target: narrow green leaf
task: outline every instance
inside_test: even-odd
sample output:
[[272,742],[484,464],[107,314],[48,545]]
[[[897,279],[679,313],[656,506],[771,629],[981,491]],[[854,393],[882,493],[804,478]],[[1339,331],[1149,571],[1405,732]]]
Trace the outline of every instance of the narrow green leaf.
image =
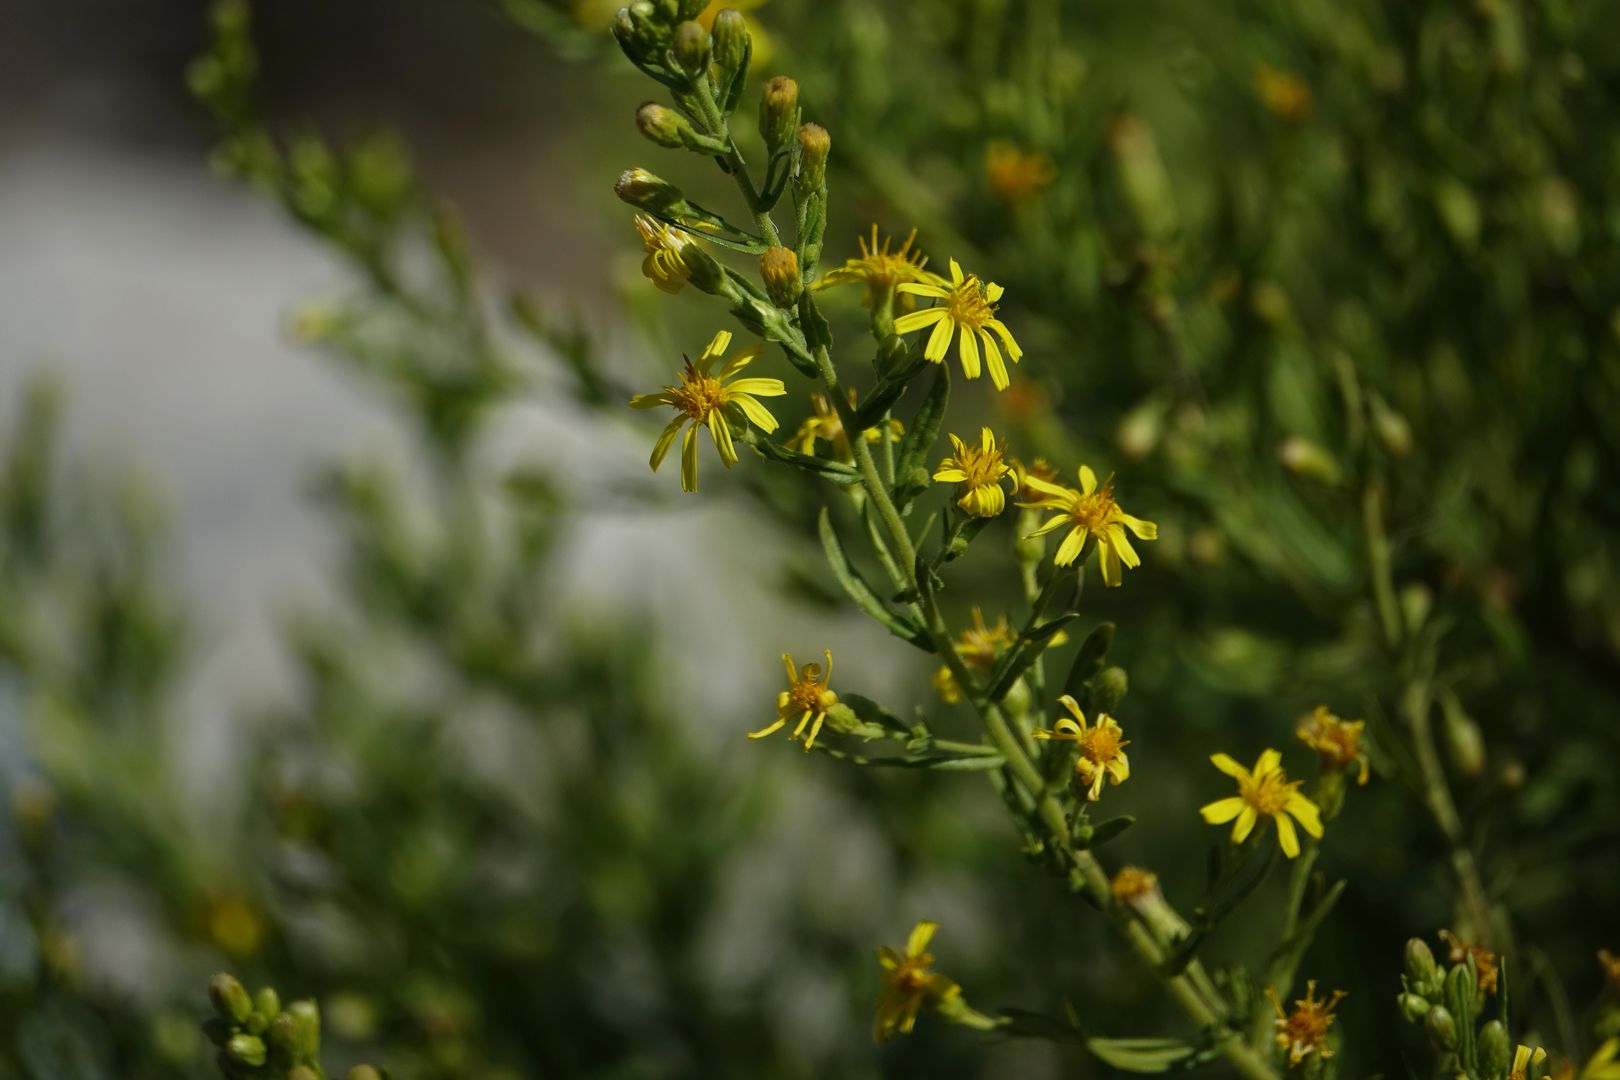
[[1087,846],[1093,848],[1100,846],[1116,838],[1134,824],[1136,819],[1129,815],[1122,815],[1103,822],[1093,827]]
[[1112,643],[1115,627],[1112,622],[1104,622],[1099,625],[1087,636],[1074,660],[1064,684],[1064,692],[1078,698],[1084,693],[1086,682],[1101,671]]
[[1087,1048],[1104,1063],[1125,1071],[1143,1073],[1162,1073],[1195,1055],[1198,1047],[1185,1039],[1167,1038],[1091,1038],[1086,1041]]
[[826,557],[835,576],[848,594],[862,610],[886,627],[891,633],[927,651],[932,651],[932,644],[922,629],[889,609],[850,563],[830,520],[830,512],[823,506],[818,519],[818,531]]
[[899,445],[895,472],[897,487],[904,484],[915,469],[927,469],[927,457],[937,438],[948,408],[950,389],[950,365],[940,364],[926,397]]
[[784,446],[756,433],[750,427],[739,439],[757,450],[763,457],[804,471],[843,486],[849,486],[860,482],[859,473],[851,466],[827,459],[801,453]]
[[1001,661],[991,682],[989,694],[990,701],[1000,701],[1011,689],[1016,682],[1049,645],[1052,638],[1078,615],[1074,612],[1067,613],[1025,632]]

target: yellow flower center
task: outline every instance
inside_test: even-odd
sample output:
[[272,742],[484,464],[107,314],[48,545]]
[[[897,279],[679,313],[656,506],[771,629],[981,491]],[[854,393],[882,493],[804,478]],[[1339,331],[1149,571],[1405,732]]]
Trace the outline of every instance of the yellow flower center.
[[710,413],[723,407],[726,402],[726,393],[720,380],[714,376],[700,372],[688,359],[685,368],[681,374],[682,386],[668,388],[677,409],[698,422],[706,422]]
[[1112,478],[1090,494],[1080,496],[1068,512],[1074,523],[1094,535],[1102,535],[1107,525],[1117,516],[1118,508],[1113,496]]
[[987,300],[980,279],[975,275],[971,275],[953,289],[947,301],[948,316],[956,325],[976,332],[993,318],[997,308]]
[[1084,756],[1099,766],[1106,765],[1117,757],[1123,745],[1119,737],[1118,729],[1099,718],[1098,724],[1085,731],[1080,738],[1081,751]]
[[905,957],[890,976],[892,982],[907,991],[915,993],[923,992],[931,976],[929,971],[934,959],[930,953],[922,953],[918,955]]
[[997,484],[1003,474],[1003,451],[998,447],[986,452],[981,448],[967,447],[957,459],[957,464],[967,476],[964,485],[969,488],[987,487]]
[[1126,902],[1137,900],[1149,894],[1158,888],[1157,877],[1151,872],[1135,866],[1125,866],[1118,871],[1111,883],[1112,892],[1117,899]]
[[789,703],[795,711],[801,713],[805,711],[820,712],[836,703],[838,697],[821,682],[822,673],[820,665],[810,664],[805,666],[800,679],[793,682],[788,692]]
[[1250,776],[1239,780],[1239,795],[1247,804],[1263,815],[1274,816],[1280,812],[1300,784],[1288,781],[1284,771],[1277,769],[1259,776]]

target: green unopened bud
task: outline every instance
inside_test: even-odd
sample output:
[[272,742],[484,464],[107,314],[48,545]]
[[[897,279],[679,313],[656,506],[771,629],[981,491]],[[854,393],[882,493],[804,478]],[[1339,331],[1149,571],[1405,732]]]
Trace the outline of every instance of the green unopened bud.
[[636,0],[626,8],[622,8],[616,13],[612,26],[614,36],[621,48],[633,62],[646,63],[655,59],[661,38],[660,16],[652,4],[646,0]]
[[300,1065],[290,1070],[286,1075],[286,1080],[319,1080],[318,1075],[307,1066]]
[[1424,1017],[1425,1030],[1434,1045],[1443,1050],[1454,1050],[1457,1045],[1457,1033],[1455,1023],[1450,1012],[1444,1006],[1433,1006]]
[[314,1060],[319,1052],[320,1026],[318,1009],[313,1001],[296,1001],[272,1020],[266,1035],[267,1043],[288,1063]]
[[254,1067],[264,1065],[267,1059],[267,1049],[263,1040],[253,1035],[242,1033],[232,1037],[227,1044],[225,1054],[233,1062]]
[[1486,763],[1486,746],[1479,725],[1462,707],[1455,694],[1448,692],[1441,695],[1443,740],[1449,757],[1460,774],[1470,778],[1478,777],[1484,770]]
[[1278,449],[1279,461],[1292,473],[1328,484],[1337,484],[1342,474],[1338,463],[1326,448],[1311,440],[1296,436],[1285,439]]
[[669,148],[683,148],[694,133],[688,120],[673,109],[648,101],[637,110],[636,124],[642,135],[656,144]]
[[271,987],[263,987],[255,997],[254,1002],[255,1012],[262,1017],[267,1026],[269,1020],[282,1011],[279,996],[276,990]]
[[644,169],[630,168],[623,173],[615,185],[615,194],[625,203],[668,217],[676,216],[676,211],[685,206],[685,199],[680,189]]
[[783,309],[791,309],[796,305],[802,292],[802,281],[797,257],[792,249],[780,246],[767,249],[760,257],[760,269],[767,294],[776,306]]
[[1478,977],[1472,966],[1467,963],[1455,964],[1446,974],[1444,989],[1445,1006],[1462,1022],[1468,1023],[1478,1010]]
[[242,1025],[253,1012],[252,1002],[246,990],[234,976],[221,971],[210,979],[208,990],[211,1001],[216,1011],[223,1020],[235,1025]]
[[800,150],[800,163],[797,184],[801,192],[810,192],[820,189],[825,183],[826,164],[830,151],[830,136],[826,129],[815,123],[805,123],[797,130]]
[[1409,980],[1423,993],[1427,995],[1437,992],[1440,986],[1441,974],[1432,952],[1428,945],[1421,938],[1413,937],[1407,943],[1405,949],[1405,970]]
[[787,145],[799,123],[799,91],[796,81],[789,77],[779,76],[768,81],[763,89],[760,104],[759,127],[767,148],[774,152]]
[[1388,405],[1381,396],[1374,393],[1369,400],[1373,431],[1391,455],[1397,458],[1404,458],[1410,453],[1413,442],[1411,426],[1403,415]]
[[1509,1066],[1509,1037],[1505,1027],[1501,1021],[1492,1019],[1479,1031],[1477,1051],[1481,1071],[1485,1077],[1501,1077],[1507,1074]]
[[382,1080],[381,1074],[373,1067],[369,1065],[360,1065],[354,1067],[348,1072],[346,1080]]
[[1425,998],[1416,994],[1408,993],[1399,996],[1398,1003],[1401,1013],[1407,1020],[1415,1022],[1424,1018],[1432,1007],[1429,1001]]
[[1108,713],[1115,709],[1128,692],[1128,674],[1122,667],[1111,665],[1102,669],[1090,682],[1089,702],[1097,713]]
[[675,62],[685,74],[694,80],[704,74],[709,66],[711,55],[710,33],[701,24],[689,18],[676,26],[672,37],[670,51]]
[[751,37],[743,16],[734,8],[725,8],[717,14],[711,26],[712,62],[717,69],[715,82],[723,88],[745,75],[751,51]]
[[708,6],[710,0],[679,0],[677,7],[677,18],[687,21],[695,20]]

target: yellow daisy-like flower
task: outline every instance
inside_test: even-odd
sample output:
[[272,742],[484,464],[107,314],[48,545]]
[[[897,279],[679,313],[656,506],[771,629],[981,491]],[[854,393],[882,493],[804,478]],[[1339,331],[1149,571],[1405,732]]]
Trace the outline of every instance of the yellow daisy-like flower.
[[1005,443],[997,441],[990,428],[981,428],[981,441],[978,447],[970,446],[953,433],[949,435],[955,454],[943,459],[932,479],[957,484],[956,505],[970,517],[985,518],[998,516],[1006,506],[1006,494],[1000,482],[1013,471],[1004,461]]
[[1620,1037],[1610,1037],[1599,1047],[1581,1070],[1580,1080],[1620,1080],[1620,1050]]
[[658,289],[672,295],[679,293],[690,278],[691,270],[683,258],[684,250],[697,242],[678,230],[658,220],[645,215],[637,215],[635,219],[636,227],[646,249],[646,255],[642,263],[642,272]]
[[1548,1080],[1544,1073],[1541,1077],[1532,1076],[1532,1070],[1537,1073],[1544,1072],[1540,1067],[1547,1057],[1546,1049],[1519,1044],[1516,1047],[1507,1080]]
[[[983,675],[988,675],[1006,650],[1015,642],[1016,637],[1005,615],[1000,616],[995,626],[987,625],[981,608],[974,606],[972,613],[973,625],[961,632],[953,646],[957,654],[967,667]],[[961,689],[948,665],[942,665],[931,679],[931,686],[946,704],[958,704],[962,699]]]
[[730,331],[718,331],[695,364],[687,358],[679,385],[666,386],[661,393],[635,395],[628,404],[634,409],[650,409],[668,405],[679,413],[660,434],[649,461],[652,469],[656,472],[683,424],[690,423],[683,441],[681,484],[683,491],[692,492],[697,490],[697,430],[706,425],[724,464],[728,469],[738,461],[728,423],[728,411],[733,409],[768,434],[778,426],[774,417],[756,398],[782,395],[787,392],[782,380],[773,378],[746,378],[728,382],[763,351],[762,343],[745,348],[723,366],[717,375],[711,372],[715,362],[723,356],[732,338]]
[[1295,1008],[1290,1012],[1284,1010],[1274,990],[1267,988],[1266,993],[1271,1000],[1277,1015],[1274,1042],[1280,1048],[1286,1050],[1289,1067],[1295,1067],[1313,1052],[1323,1059],[1334,1056],[1326,1044],[1327,1033],[1334,1020],[1334,1008],[1347,995],[1342,991],[1334,991],[1329,998],[1319,1001],[1315,999],[1316,979],[1307,982],[1307,997],[1295,1000]]
[[904,953],[887,946],[877,949],[877,958],[884,970],[885,987],[878,1001],[874,1029],[874,1038],[881,1043],[897,1034],[909,1034],[913,1029],[917,1015],[925,1003],[939,1004],[958,998],[961,992],[959,985],[943,975],[930,971],[935,958],[925,950],[937,928],[937,923],[925,920],[918,922],[910,934]]
[[[791,445],[802,454],[814,454],[818,440],[829,443],[834,459],[847,463],[853,461],[853,452],[843,426],[842,419],[824,394],[814,391],[811,396],[812,415],[803,421],[794,436]],[[861,435],[867,443],[875,443],[887,438],[889,442],[898,442],[903,435],[904,427],[900,420],[891,418],[886,425],[866,429]],[[849,405],[854,409],[856,402],[856,392],[852,387],[848,392]]]
[[1005,390],[1010,382],[1002,354],[1016,364],[1023,354],[1005,325],[995,317],[996,305],[1005,291],[998,284],[981,282],[977,276],[966,276],[954,258],[950,263],[951,279],[934,282],[903,282],[897,286],[900,293],[931,297],[943,302],[931,307],[904,315],[895,321],[895,333],[902,335],[933,327],[924,350],[925,359],[935,363],[944,362],[953,337],[958,337],[958,351],[964,374],[969,379],[977,379],[981,372],[981,352],[996,390]]
[[783,652],[782,657],[790,688],[779,693],[777,701],[777,720],[764,728],[748,734],[749,739],[768,737],[796,718],[797,724],[789,737],[797,741],[808,726],[810,730],[804,744],[805,752],[810,750],[826,718],[828,710],[838,703],[838,696],[829,689],[832,662],[829,651],[824,651],[826,667],[810,662],[797,669],[790,654]]
[[985,158],[985,173],[991,192],[999,199],[1010,204],[1025,202],[1038,195],[1051,185],[1056,176],[1056,167],[1050,156],[1042,152],[1025,150],[1005,139],[996,139],[987,144]]
[[1078,557],[1088,536],[1095,538],[1103,579],[1109,587],[1122,585],[1122,566],[1138,567],[1140,559],[1126,534],[1126,528],[1140,540],[1157,539],[1157,524],[1124,513],[1113,497],[1112,478],[1099,488],[1095,474],[1088,465],[1079,468],[1080,491],[1054,484],[1030,473],[1021,484],[1038,494],[1037,498],[1021,505],[1037,509],[1053,509],[1061,512],[1047,521],[1031,535],[1040,536],[1066,526],[1072,527],[1054,555],[1057,566],[1070,566]]
[[1369,761],[1360,744],[1365,721],[1346,721],[1334,714],[1325,706],[1319,706],[1301,720],[1296,729],[1296,736],[1310,748],[1317,751],[1325,765],[1330,768],[1343,769],[1358,766],[1358,784],[1365,785],[1369,775]]
[[[858,238],[861,256],[847,260],[844,264],[825,273],[813,287],[820,289],[856,283],[865,285],[864,306],[873,307],[903,283],[941,282],[939,276],[926,270],[927,258],[913,248],[917,232],[914,227],[899,246],[891,251],[892,237],[879,237],[878,227],[873,224],[870,244],[865,237]],[[903,298],[908,305],[909,298]]]
[[1495,954],[1483,946],[1463,941],[1449,930],[1440,930],[1438,935],[1448,948],[1448,963],[1453,964],[1464,964],[1471,956],[1475,965],[1478,988],[1483,993],[1495,993],[1498,987],[1499,964]]
[[1221,799],[1200,808],[1205,822],[1216,826],[1237,819],[1232,834],[1232,843],[1243,843],[1262,816],[1275,819],[1280,845],[1285,855],[1291,859],[1299,856],[1300,846],[1291,816],[1312,837],[1320,838],[1323,832],[1317,806],[1309,799],[1298,793],[1299,782],[1290,782],[1280,764],[1281,754],[1273,748],[1262,752],[1251,772],[1225,753],[1214,754],[1210,760],[1218,769],[1237,780],[1239,791],[1237,796]]
[[1052,730],[1041,729],[1034,732],[1035,738],[1045,740],[1074,741],[1080,746],[1074,770],[1087,784],[1087,801],[1098,801],[1105,780],[1116,785],[1129,778],[1129,763],[1123,748],[1131,742],[1122,738],[1123,732],[1115,720],[1105,714],[1098,714],[1095,724],[1090,724],[1075,699],[1067,694],[1058,699],[1072,717],[1058,718]]

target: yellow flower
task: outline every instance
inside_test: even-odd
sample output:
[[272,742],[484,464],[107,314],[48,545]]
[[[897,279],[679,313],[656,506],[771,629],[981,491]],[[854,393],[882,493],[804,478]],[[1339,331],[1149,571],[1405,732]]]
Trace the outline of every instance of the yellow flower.
[[692,492],[697,489],[697,433],[699,426],[707,426],[725,467],[730,468],[738,460],[728,423],[728,411],[734,406],[744,419],[769,434],[777,428],[777,420],[756,398],[763,396],[780,396],[786,393],[783,382],[774,378],[748,378],[729,381],[764,349],[762,344],[751,345],[725,364],[717,376],[711,373],[714,364],[725,352],[733,336],[725,330],[718,331],[695,364],[687,358],[679,385],[666,386],[661,393],[636,395],[628,402],[632,409],[650,409],[669,405],[679,413],[660,434],[649,461],[656,472],[683,424],[691,421],[683,441],[681,485],[683,491]]
[[[986,676],[993,670],[998,660],[1017,638],[1003,614],[994,626],[987,625],[981,608],[975,606],[972,610],[973,625],[961,632],[953,647],[966,666]],[[949,666],[943,664],[931,679],[931,684],[938,695],[946,704],[958,704],[962,699],[961,690]]]
[[1541,1073],[1540,1067],[1547,1055],[1545,1049],[1518,1044],[1515,1050],[1511,1068],[1507,1080],[1548,1080],[1544,1075],[1538,1078],[1531,1075],[1532,1068]]
[[925,358],[937,364],[944,361],[953,337],[959,335],[958,351],[964,374],[969,379],[979,378],[981,370],[981,345],[985,365],[997,390],[1004,390],[1009,384],[1009,376],[995,338],[1000,338],[1007,357],[1015,363],[1021,358],[1022,352],[1005,325],[995,317],[996,305],[1005,290],[995,283],[983,284],[977,276],[965,276],[954,258],[950,262],[951,280],[934,282],[904,282],[898,285],[900,293],[931,297],[944,302],[929,308],[904,315],[895,321],[895,333],[903,335],[932,326],[924,352]]
[[1462,941],[1449,930],[1441,930],[1438,935],[1449,948],[1448,962],[1452,964],[1463,964],[1472,956],[1475,965],[1478,988],[1483,994],[1497,991],[1499,965],[1494,953],[1482,946]]
[[1232,843],[1243,843],[1262,816],[1275,819],[1282,850],[1289,859],[1298,856],[1301,849],[1290,814],[1308,834],[1319,839],[1323,834],[1317,806],[1298,792],[1299,782],[1290,782],[1280,764],[1281,754],[1273,749],[1267,749],[1260,755],[1252,772],[1224,753],[1213,754],[1211,761],[1218,769],[1238,780],[1239,795],[1215,801],[1200,809],[1205,822],[1218,825],[1237,819],[1232,834]]
[[[814,454],[817,440],[827,442],[832,448],[832,457],[846,463],[853,460],[853,453],[840,416],[823,393],[813,392],[810,399],[813,413],[803,421],[795,434],[791,445],[802,454]],[[878,442],[887,437],[889,442],[898,442],[904,431],[902,422],[892,417],[886,424],[864,430],[861,437],[868,443]],[[852,387],[848,392],[848,399],[852,410],[856,403],[856,392]]]
[[[892,237],[883,237],[880,244],[878,229],[874,223],[871,230],[871,243],[864,237],[858,238],[861,254],[824,274],[814,287],[820,289],[861,282],[865,287],[863,306],[874,307],[903,283],[938,282],[943,279],[926,270],[927,258],[913,248],[917,230],[913,228],[898,248],[891,251]],[[909,297],[902,297],[903,305],[910,305]]]
[[1044,152],[1023,150],[1009,140],[995,139],[986,146],[985,167],[987,180],[992,193],[1004,202],[1016,204],[1037,196],[1051,184],[1056,175],[1055,163]]
[[957,484],[956,505],[970,517],[985,518],[998,516],[1006,506],[1006,495],[1000,481],[1011,473],[1011,467],[1004,463],[1005,442],[998,443],[990,428],[984,426],[981,430],[981,441],[978,447],[971,447],[953,433],[949,435],[955,454],[943,459],[932,479]]
[[884,970],[885,987],[878,1001],[874,1029],[875,1040],[882,1042],[898,1034],[909,1034],[913,1029],[917,1015],[925,1003],[939,1004],[952,1001],[960,996],[960,987],[946,976],[929,971],[935,958],[925,950],[937,928],[937,923],[925,920],[918,922],[912,931],[903,954],[887,946],[878,948],[877,957]]
[[1620,1041],[1620,1037],[1611,1037],[1601,1044],[1580,1072],[1580,1080],[1620,1080]]
[[1123,748],[1131,742],[1122,738],[1122,730],[1115,720],[1105,714],[1098,714],[1095,724],[1089,725],[1086,717],[1073,697],[1065,694],[1058,699],[1072,716],[1056,720],[1053,730],[1036,730],[1035,739],[1072,741],[1080,745],[1074,771],[1087,783],[1087,801],[1098,801],[1105,780],[1116,785],[1129,778],[1129,763]]
[[789,689],[779,693],[777,700],[777,720],[764,728],[748,734],[749,739],[768,737],[796,718],[797,725],[789,737],[795,741],[810,727],[804,746],[806,752],[811,749],[829,710],[838,703],[838,696],[828,688],[832,664],[830,651],[824,651],[826,668],[810,662],[797,669],[790,654],[783,653],[781,657],[788,677]]
[[1341,769],[1359,765],[1358,784],[1365,784],[1369,774],[1369,761],[1360,744],[1364,721],[1345,721],[1331,712],[1326,706],[1319,706],[1299,721],[1295,735],[1310,748],[1316,750],[1327,767]]
[[642,272],[658,289],[672,295],[679,293],[690,278],[691,270],[682,256],[687,248],[697,242],[671,226],[645,215],[636,215],[635,224],[647,252],[642,264]]
[[1334,1020],[1333,1011],[1346,994],[1337,990],[1327,999],[1320,1001],[1315,999],[1316,980],[1307,982],[1307,997],[1296,1000],[1293,1012],[1285,1012],[1274,990],[1267,988],[1266,993],[1271,1000],[1277,1013],[1275,1042],[1278,1047],[1287,1050],[1288,1064],[1292,1069],[1313,1052],[1322,1058],[1332,1057],[1332,1052],[1326,1045],[1327,1033]]
[[1112,478],[1099,488],[1093,470],[1084,465],[1079,468],[1080,491],[1054,484],[1033,475],[1026,476],[1023,484],[1041,497],[1022,505],[1038,509],[1055,509],[1061,511],[1030,535],[1040,536],[1067,525],[1072,527],[1055,554],[1056,566],[1069,566],[1078,558],[1088,535],[1095,539],[1103,578],[1108,587],[1122,584],[1122,565],[1134,568],[1141,563],[1125,532],[1127,528],[1140,540],[1154,540],[1157,536],[1157,525],[1125,513],[1113,499]]

